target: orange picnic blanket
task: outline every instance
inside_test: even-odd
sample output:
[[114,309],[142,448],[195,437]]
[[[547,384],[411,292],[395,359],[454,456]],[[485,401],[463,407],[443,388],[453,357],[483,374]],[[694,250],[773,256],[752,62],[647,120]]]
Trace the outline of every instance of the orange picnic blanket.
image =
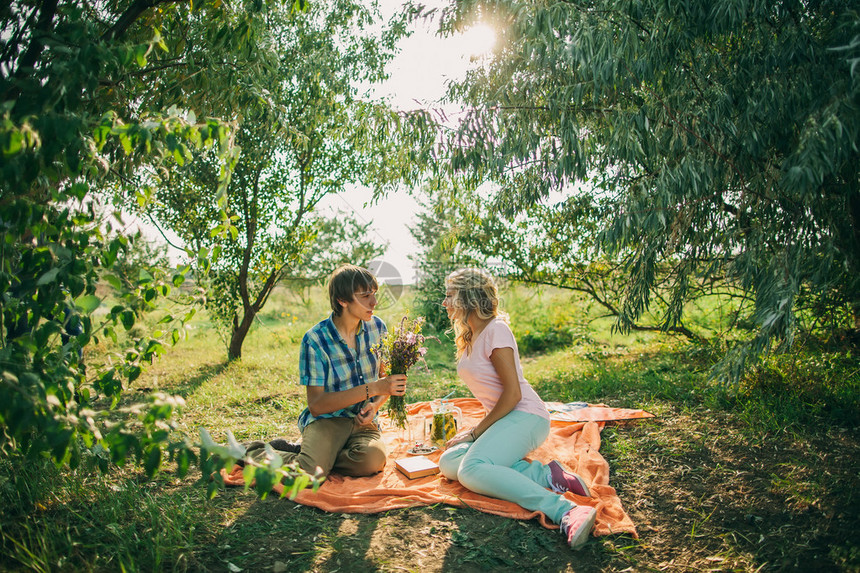
[[[330,512],[355,513],[376,513],[394,509],[442,503],[461,507],[465,506],[488,513],[518,519],[538,518],[545,528],[558,528],[541,513],[526,510],[517,504],[477,494],[439,475],[410,479],[395,469],[394,460],[408,456],[407,449],[423,438],[425,417],[432,415],[429,401],[407,405],[411,433],[388,427],[386,416],[381,416],[383,435],[389,450],[389,460],[384,470],[373,476],[357,478],[331,474],[316,492],[308,489],[300,492],[294,501]],[[625,532],[638,537],[634,524],[624,510],[614,488],[609,485],[609,466],[600,453],[600,432],[607,422],[654,417],[645,411],[612,408],[601,405],[568,405],[557,403],[547,403],[553,421],[549,438],[527,457],[546,463],[555,459],[584,478],[594,497],[586,498],[569,493],[563,494],[578,504],[594,506],[598,513],[593,535],[598,536]],[[463,423],[466,427],[476,424],[485,414],[482,404],[474,398],[452,399],[452,403],[462,410]],[[226,485],[243,485],[241,467],[224,476]],[[437,462],[443,451],[436,450],[426,456]],[[280,493],[280,485],[274,490]]]

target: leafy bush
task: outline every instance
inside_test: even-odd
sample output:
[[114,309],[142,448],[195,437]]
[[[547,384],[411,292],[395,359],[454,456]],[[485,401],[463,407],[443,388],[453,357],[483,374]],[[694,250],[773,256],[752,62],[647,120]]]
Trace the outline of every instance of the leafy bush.
[[[144,462],[150,471],[155,471],[161,464],[166,431],[161,425],[180,404],[164,396],[153,396],[149,407],[143,407],[135,424],[141,424],[141,432],[130,432],[124,423],[103,427],[101,410],[115,405],[124,385],[131,383],[140,375],[144,364],[163,352],[165,340],[176,341],[185,318],[165,317],[158,333],[134,340],[116,356],[102,364],[84,364],[84,348],[101,337],[116,340],[118,331],[132,329],[137,319],[137,309],[151,307],[185,277],[182,272],[154,277],[149,274],[119,290],[116,303],[109,309],[101,309],[102,300],[95,294],[100,269],[111,269],[121,252],[129,249],[130,240],[122,237],[109,238],[94,230],[103,225],[93,206],[73,205],[73,197],[66,197],[69,206],[61,209],[52,204],[41,206],[23,200],[12,202],[5,211],[0,232],[6,240],[0,241],[0,310],[3,316],[0,331],[0,362],[2,369],[0,389],[1,451],[5,453],[48,454],[58,464],[78,465],[82,449],[98,442],[109,451],[113,462],[123,462],[130,455]],[[189,452],[184,452],[180,466],[187,468]]]
[[744,378],[734,399],[748,409],[746,414],[757,422],[770,420],[776,428],[806,423],[825,417],[833,424],[845,424],[856,427],[860,425],[860,362],[853,351],[830,351],[817,350],[813,352],[804,349],[791,353],[768,356]]
[[429,261],[421,261],[419,265],[420,279],[416,286],[413,305],[417,315],[425,317],[426,323],[438,332],[443,332],[451,326],[446,310],[441,304],[445,291],[445,278],[454,270],[459,267],[452,263],[446,264],[436,263]]
[[564,348],[575,344],[592,343],[592,336],[587,325],[576,316],[577,310],[568,294],[560,293],[550,294],[548,300],[543,300],[543,294],[533,295],[537,298],[522,298],[517,287],[511,286],[504,290],[502,309],[511,314],[511,326],[517,341],[519,350],[522,355],[538,354]]
[[[101,466],[135,460],[152,475],[170,458],[183,476],[198,455],[190,439],[174,435],[173,417],[183,400],[157,393],[119,413],[117,407],[124,392],[152,360],[180,338],[181,329],[192,313],[164,316],[151,333],[130,337],[142,310],[149,309],[184,281],[185,269],[169,272],[139,271],[125,282],[117,274],[117,262],[133,249],[135,239],[113,235],[125,230],[119,210],[156,200],[150,185],[193,158],[192,150],[214,149],[220,167],[216,194],[221,200],[237,153],[227,123],[214,119],[198,120],[192,109],[234,93],[234,81],[216,86],[204,60],[265,59],[265,41],[255,34],[266,11],[262,2],[234,8],[221,2],[177,2],[157,8],[147,3],[103,3],[94,11],[70,0],[33,4],[25,2],[6,3],[0,14],[5,43],[0,58],[0,258],[0,455],[22,463],[48,459],[58,466],[76,467],[83,457],[96,452]],[[114,209],[102,204],[104,192],[143,173],[143,181]],[[92,361],[89,349],[108,338],[116,345],[124,331],[126,338],[119,349],[101,362]],[[233,230],[222,199],[207,230],[216,234]],[[101,276],[118,291],[109,304],[95,290]],[[201,250],[197,268],[207,267],[209,253]],[[272,63],[281,57],[269,50]]]
[[563,325],[555,324],[549,324],[547,325],[535,326],[536,330],[528,329],[520,333],[515,332],[519,349],[522,354],[533,354],[540,353],[569,346],[574,342],[574,335],[571,328]]

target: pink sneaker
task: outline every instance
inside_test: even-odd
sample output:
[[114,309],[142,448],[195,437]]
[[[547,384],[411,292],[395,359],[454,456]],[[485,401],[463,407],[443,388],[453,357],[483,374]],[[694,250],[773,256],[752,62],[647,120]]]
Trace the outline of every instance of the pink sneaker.
[[565,471],[557,461],[553,460],[548,465],[551,473],[550,480],[550,486],[553,491],[557,493],[563,493],[569,491],[579,496],[591,497],[590,491],[586,483],[579,475]]
[[562,519],[560,525],[562,534],[566,537],[568,545],[573,549],[577,550],[586,543],[596,519],[596,510],[588,506],[576,506],[566,513]]

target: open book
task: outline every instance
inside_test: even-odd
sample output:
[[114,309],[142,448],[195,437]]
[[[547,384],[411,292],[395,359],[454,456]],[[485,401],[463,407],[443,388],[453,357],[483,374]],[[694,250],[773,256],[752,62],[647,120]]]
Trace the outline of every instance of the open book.
[[410,456],[412,457],[403,458],[395,460],[395,465],[397,469],[411,479],[414,479],[439,473],[439,465],[425,456]]

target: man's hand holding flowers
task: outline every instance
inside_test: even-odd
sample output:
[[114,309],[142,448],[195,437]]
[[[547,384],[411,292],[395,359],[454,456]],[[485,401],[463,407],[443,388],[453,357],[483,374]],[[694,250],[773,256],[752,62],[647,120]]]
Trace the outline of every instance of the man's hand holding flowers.
[[406,374],[390,374],[374,382],[380,390],[376,393],[380,395],[401,396],[405,394],[406,388],[407,378]]

